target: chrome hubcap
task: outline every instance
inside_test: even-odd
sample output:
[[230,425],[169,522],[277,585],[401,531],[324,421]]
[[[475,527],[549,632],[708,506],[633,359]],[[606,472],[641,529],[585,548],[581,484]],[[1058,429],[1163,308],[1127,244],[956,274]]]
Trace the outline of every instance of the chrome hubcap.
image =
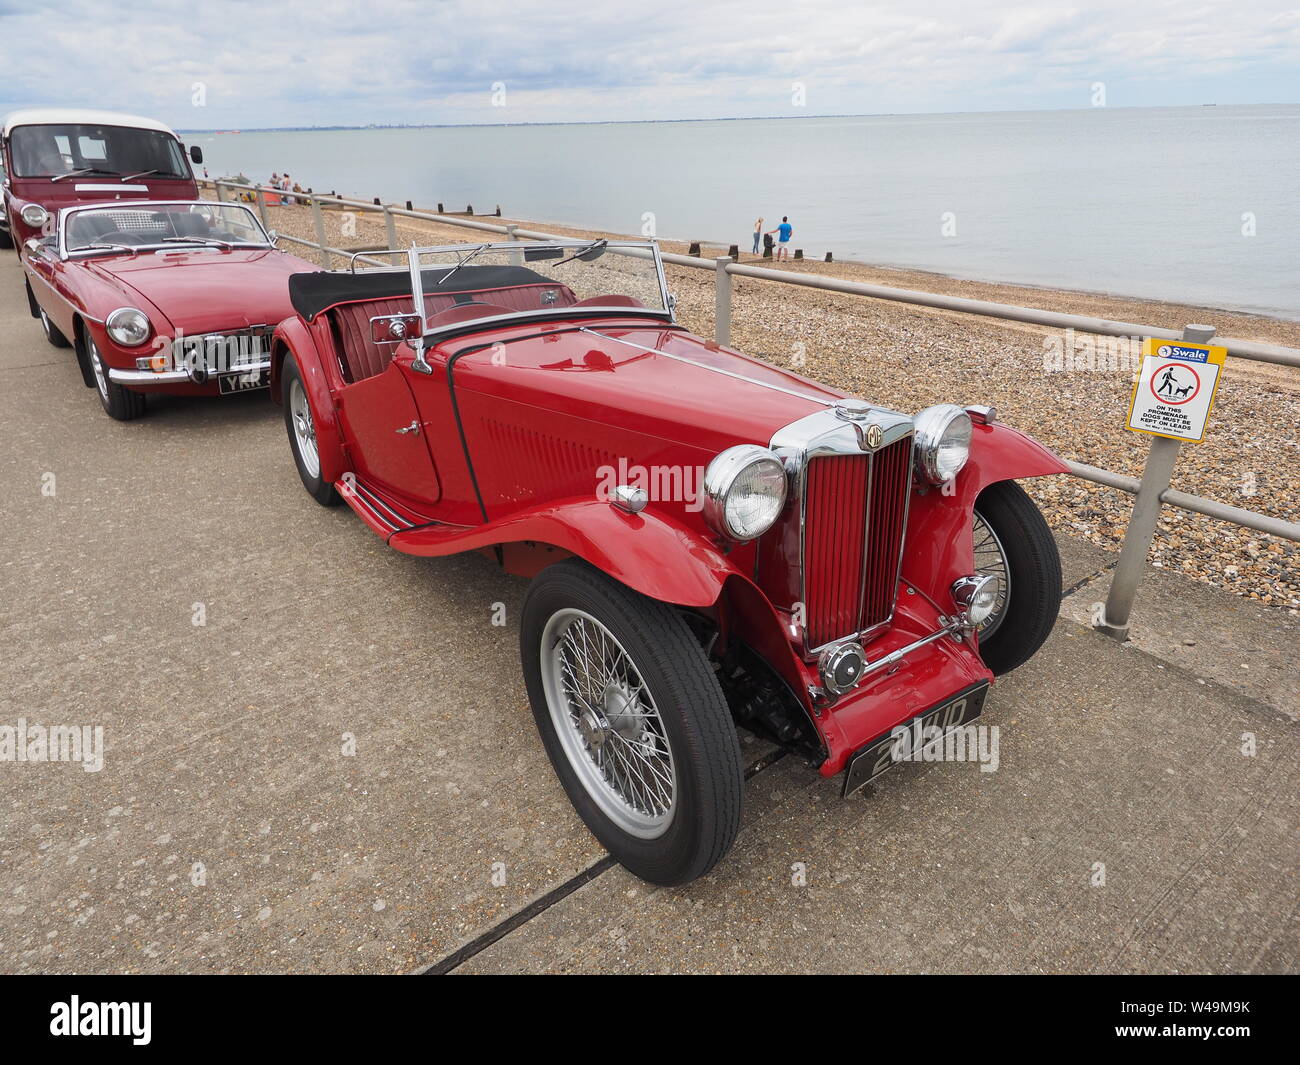
[[600,621],[582,610],[566,609],[556,612],[547,623],[541,639],[542,679],[551,720],[564,753],[585,791],[609,819],[630,835],[649,840],[661,836],[670,825],[676,808],[676,776],[672,753],[656,703],[629,653]]
[[304,467],[311,476],[316,477],[320,476],[320,465],[315,430],[307,397],[300,381],[295,378],[290,387],[290,415],[292,422],[297,450]]
[[994,575],[1000,578],[1001,586],[993,612],[976,630],[980,639],[987,641],[1002,623],[1006,615],[1011,587],[1011,580],[1005,548],[989,523],[976,511],[973,515],[974,568],[976,573],[982,575]]
[[108,397],[107,376],[100,354],[93,340],[87,339],[89,354],[97,387],[102,398],[106,401]]

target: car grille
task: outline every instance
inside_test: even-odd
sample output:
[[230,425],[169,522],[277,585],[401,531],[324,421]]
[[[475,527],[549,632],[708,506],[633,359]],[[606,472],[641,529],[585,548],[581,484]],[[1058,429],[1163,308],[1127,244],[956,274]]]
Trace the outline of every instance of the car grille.
[[809,461],[805,480],[803,554],[807,644],[809,650],[867,631],[891,619],[896,601],[900,557],[905,529],[912,460],[912,438],[906,437],[873,454],[817,456]]
[[188,369],[198,368],[211,373],[234,372],[251,365],[258,365],[269,356],[274,327],[261,325],[231,331],[183,336],[175,353],[178,364]]

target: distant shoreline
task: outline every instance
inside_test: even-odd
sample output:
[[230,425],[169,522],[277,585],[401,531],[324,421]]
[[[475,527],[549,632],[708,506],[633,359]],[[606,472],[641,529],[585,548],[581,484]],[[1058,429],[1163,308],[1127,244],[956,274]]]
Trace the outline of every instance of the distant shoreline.
[[1064,113],[1110,111],[1198,110],[1208,107],[1242,108],[1300,106],[1300,101],[1272,101],[1246,104],[1228,104],[1206,103],[1177,105],[1082,107],[1062,108],[1012,109],[985,111],[849,113],[806,114],[800,115],[722,116],[690,118],[612,119],[574,120],[570,121],[399,123],[347,125],[322,125],[238,128],[176,128],[176,132],[186,134],[234,135],[252,133],[438,129],[668,124],[764,121],[784,120],[789,121],[825,119],[933,117]]

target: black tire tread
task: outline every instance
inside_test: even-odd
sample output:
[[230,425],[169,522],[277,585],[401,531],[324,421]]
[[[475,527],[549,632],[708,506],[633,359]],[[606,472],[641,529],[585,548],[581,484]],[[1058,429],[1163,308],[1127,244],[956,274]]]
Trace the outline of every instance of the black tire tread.
[[1054,536],[1038,508],[1015,481],[1001,481],[985,487],[974,507],[996,532],[1008,556],[1012,585],[1008,614],[989,640],[980,642],[980,652],[987,666],[997,675],[1009,673],[1033,656],[1049,636],[1058,618],[1062,583],[1060,557]]
[[[316,502],[322,506],[331,507],[341,502],[341,498],[333,484],[326,480],[323,475],[314,477],[307,472],[299,456],[297,440],[292,421],[292,414],[289,399],[290,387],[293,380],[302,380],[301,372],[294,356],[291,352],[285,357],[280,376],[281,398],[285,425],[295,466],[304,487]],[[310,407],[310,395],[308,401]]]
[[[67,337],[63,334],[53,322],[47,318],[42,318],[38,312],[38,319],[41,323],[43,332],[46,337],[48,343],[52,346],[59,349],[65,349],[71,347],[70,342]],[[49,332],[45,333],[47,321]]]
[[[144,394],[127,389],[110,380],[106,382],[107,399],[99,390],[92,377],[92,385],[96,397],[107,414],[116,421],[132,421],[142,416],[146,409],[146,398]],[[87,361],[91,362],[91,356],[87,350]]]

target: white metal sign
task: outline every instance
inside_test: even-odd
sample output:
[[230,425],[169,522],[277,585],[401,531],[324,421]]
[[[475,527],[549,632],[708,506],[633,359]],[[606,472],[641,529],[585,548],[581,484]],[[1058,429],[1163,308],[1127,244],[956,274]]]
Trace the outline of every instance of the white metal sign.
[[1225,347],[1179,341],[1165,341],[1149,338],[1144,342],[1142,364],[1131,402],[1128,423],[1130,430],[1182,441],[1199,442],[1204,439],[1206,425],[1227,353]]

